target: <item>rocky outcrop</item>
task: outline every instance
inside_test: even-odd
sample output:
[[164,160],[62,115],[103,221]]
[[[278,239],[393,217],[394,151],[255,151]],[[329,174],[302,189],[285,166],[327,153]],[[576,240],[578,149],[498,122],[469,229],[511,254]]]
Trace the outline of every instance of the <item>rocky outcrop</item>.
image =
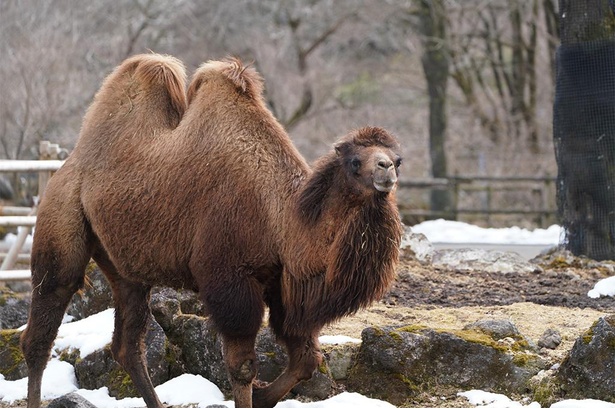
[[414,233],[410,227],[404,225],[404,231],[400,245],[401,253],[403,257],[410,257],[415,259],[424,264],[431,264],[434,251],[434,247],[424,234],[420,233]]
[[497,272],[505,274],[510,273],[529,273],[537,271],[543,271],[541,267],[534,263],[525,261],[521,256],[516,253],[492,250],[465,248],[467,249],[445,250],[434,251],[432,262],[433,266],[438,268],[455,270]]
[[615,402],[615,397],[613,393],[615,386],[615,314],[600,319],[578,339],[557,372],[556,377],[565,398],[572,398],[595,399]]
[[104,275],[96,264],[92,262],[87,267],[86,272],[84,288],[73,296],[67,309],[66,313],[72,316],[76,319],[81,319],[113,307],[112,292]]
[[16,380],[27,376],[27,369],[24,358],[19,345],[20,331],[13,329],[8,330],[0,330],[0,374],[2,374],[6,380]]
[[528,342],[521,337],[511,341],[495,339],[490,335],[475,328],[454,332],[442,331],[420,327],[407,326],[398,328],[388,327],[382,328],[374,327],[366,328],[362,334],[362,343],[355,367],[351,371],[347,383],[349,389],[388,401],[397,405],[403,405],[409,397],[428,390],[436,385],[440,387],[447,386],[463,389],[482,389],[502,393],[519,393],[525,391],[529,380],[546,366],[544,361],[533,352]]
[[[222,353],[222,341],[209,319],[194,314],[191,312],[202,312],[199,301],[195,301],[196,296],[183,293],[175,294],[174,290],[165,289],[155,293],[152,297],[151,305],[154,316],[159,320],[167,335],[170,343],[176,347],[177,353],[172,361],[180,363],[187,373],[199,374],[217,385],[229,397],[231,390]],[[275,337],[268,328],[264,328],[258,335],[256,343],[257,360],[259,365],[259,379],[266,382],[274,381],[282,372],[287,365],[287,357],[285,349],[275,341]],[[314,375],[312,379],[296,386],[292,392],[313,399],[324,399],[333,391],[334,383],[329,370],[325,362]]]
[[18,294],[7,289],[5,290],[0,290],[0,329],[15,329],[27,323],[29,305],[30,307],[30,295]]
[[[546,349],[557,348],[563,339],[556,329],[547,330],[535,345],[521,334],[512,322],[505,320],[480,320],[457,331],[415,326],[393,327],[372,327],[364,329],[362,344],[323,345],[325,360],[312,379],[295,387],[290,397],[318,400],[323,399],[340,389],[367,394],[400,405],[411,403],[412,397],[422,393],[432,395],[440,388],[452,390],[479,389],[508,394],[527,393],[544,406],[563,398],[590,398],[613,401],[615,363],[615,316],[600,319],[578,340],[563,362],[550,368],[539,355]],[[152,292],[151,305],[154,318],[146,341],[148,365],[155,385],[184,373],[200,374],[215,383],[229,396],[230,389],[221,350],[222,341],[208,319],[201,316],[206,312],[193,292],[157,288]],[[76,353],[64,352],[60,357],[74,364],[80,388],[91,389],[107,386],[114,397],[137,396],[129,377],[112,358],[108,346],[82,359]],[[257,339],[257,352],[260,380],[273,381],[286,366],[288,356],[269,329],[263,328]],[[111,306],[110,290],[103,275],[92,267],[88,272],[89,282],[82,294],[73,300],[71,313],[77,317],[93,313]],[[7,381],[28,376],[19,345],[19,330],[0,330],[0,371]],[[0,303],[0,319],[3,306],[22,305],[5,296]],[[418,255],[410,246],[403,250]]]
[[[69,355],[63,358],[67,360],[74,360],[75,374],[80,387],[86,389],[97,389],[107,385],[110,395],[119,398],[134,396],[139,396],[129,376],[113,358],[108,344],[105,348],[96,351],[81,359]],[[155,386],[163,383],[170,379],[170,368],[166,337],[161,327],[155,320],[151,320],[145,342],[146,348],[146,357],[148,368],[152,382]]]

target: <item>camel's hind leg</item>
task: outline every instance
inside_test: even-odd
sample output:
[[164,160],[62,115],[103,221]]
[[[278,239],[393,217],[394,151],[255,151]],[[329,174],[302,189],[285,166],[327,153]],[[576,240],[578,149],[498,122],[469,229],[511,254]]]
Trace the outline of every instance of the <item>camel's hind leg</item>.
[[151,286],[127,280],[121,276],[102,251],[94,254],[95,260],[107,278],[112,289],[115,306],[115,325],[111,348],[114,359],[119,363],[130,376],[137,390],[141,395],[148,407],[163,407],[155,391],[148,372],[145,358],[144,339],[150,318],[149,298]]
[[43,372],[50,356],[50,351],[65,311],[73,294],[83,286],[85,268],[90,258],[89,252],[90,228],[83,217],[67,220],[58,215],[47,212],[49,207],[40,211],[34,240],[31,259],[32,279],[32,299],[27,326],[21,337],[21,345],[28,368],[28,407],[39,407],[41,399],[41,385]]

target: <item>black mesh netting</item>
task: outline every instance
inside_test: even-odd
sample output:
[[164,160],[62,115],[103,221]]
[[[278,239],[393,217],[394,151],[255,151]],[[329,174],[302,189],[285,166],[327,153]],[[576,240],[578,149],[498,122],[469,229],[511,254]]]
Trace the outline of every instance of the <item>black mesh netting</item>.
[[597,260],[615,259],[615,42],[602,41],[577,44],[563,44],[557,50],[557,71],[554,110],[554,137],[558,174],[557,188],[559,216],[565,231],[565,246],[575,254],[587,256]]

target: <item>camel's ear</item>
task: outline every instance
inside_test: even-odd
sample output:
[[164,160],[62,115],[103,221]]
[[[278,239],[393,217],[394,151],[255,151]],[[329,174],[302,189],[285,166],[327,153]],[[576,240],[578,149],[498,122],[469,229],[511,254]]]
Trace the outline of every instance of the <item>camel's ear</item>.
[[347,153],[349,148],[349,144],[346,142],[339,142],[334,145],[334,148],[337,156],[343,156]]

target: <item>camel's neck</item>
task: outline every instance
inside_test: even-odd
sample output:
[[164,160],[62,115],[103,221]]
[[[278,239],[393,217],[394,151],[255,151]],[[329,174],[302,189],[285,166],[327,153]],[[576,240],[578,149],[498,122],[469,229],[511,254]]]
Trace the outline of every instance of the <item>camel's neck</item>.
[[[287,309],[286,326],[288,331],[298,333],[319,328],[327,323],[357,311],[383,296],[395,277],[395,267],[398,257],[401,234],[401,225],[394,198],[383,193],[358,201],[356,197],[345,202],[343,195],[350,192],[337,190],[334,183],[328,183],[328,176],[325,171],[322,175],[314,174],[305,187],[314,191],[301,191],[298,206],[306,234],[313,237],[312,242],[315,248],[296,252],[308,256],[293,266],[297,271],[287,271],[284,275],[284,299]],[[320,202],[312,202],[316,197],[320,197]]]

